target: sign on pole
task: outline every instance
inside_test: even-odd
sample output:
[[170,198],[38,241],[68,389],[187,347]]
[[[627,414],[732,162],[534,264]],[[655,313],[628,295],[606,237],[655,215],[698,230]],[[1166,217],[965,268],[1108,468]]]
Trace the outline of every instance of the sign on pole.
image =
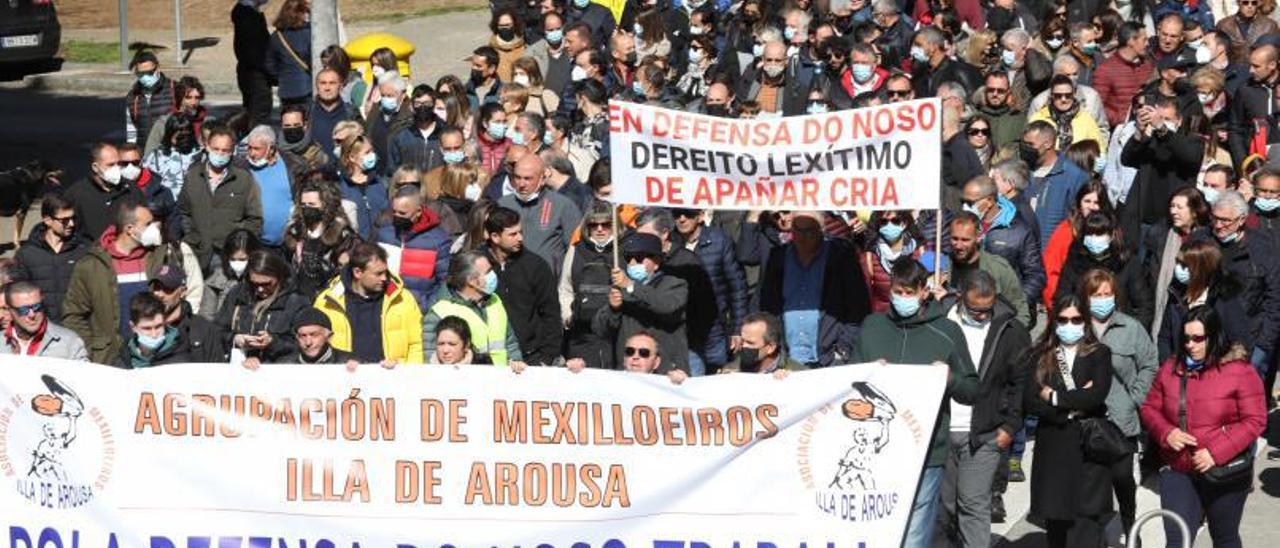
[[702,209],[795,210],[869,210],[936,209],[940,203],[942,102],[935,98],[822,114],[754,120],[727,119],[619,101],[609,103],[613,202],[639,205]]
[[403,366],[392,371],[368,364],[349,374],[342,366],[265,366],[256,373],[223,364],[181,364],[131,371],[64,361],[5,356],[0,365],[0,509],[9,546],[192,547],[196,546],[333,547],[725,547],[735,546],[898,547],[905,528],[944,391],[945,367],[863,364],[796,373],[780,381],[769,375],[736,374],[692,379],[676,387],[664,376],[588,370],[576,375],[563,368],[532,368],[519,375],[496,367]]

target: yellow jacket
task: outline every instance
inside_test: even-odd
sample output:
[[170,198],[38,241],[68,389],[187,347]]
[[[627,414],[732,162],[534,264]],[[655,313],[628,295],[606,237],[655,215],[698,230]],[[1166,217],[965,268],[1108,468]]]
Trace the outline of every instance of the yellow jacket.
[[[414,297],[404,287],[402,279],[388,272],[389,280],[385,296],[382,302],[382,339],[385,358],[403,363],[425,364],[423,345],[422,314]],[[346,316],[344,276],[340,275],[332,280],[327,288],[317,296],[314,306],[322,311],[329,317],[333,330],[331,344],[334,348],[348,352],[352,350],[352,328]]]
[[[1101,157],[1105,157],[1107,144],[1097,123],[1088,113],[1081,109],[1072,120],[1072,144],[1082,141],[1092,139],[1099,144]],[[1040,120],[1044,121],[1057,128],[1049,112],[1049,106],[1045,105],[1028,119],[1028,123]],[[1087,172],[1092,170],[1093,166],[1079,166]]]

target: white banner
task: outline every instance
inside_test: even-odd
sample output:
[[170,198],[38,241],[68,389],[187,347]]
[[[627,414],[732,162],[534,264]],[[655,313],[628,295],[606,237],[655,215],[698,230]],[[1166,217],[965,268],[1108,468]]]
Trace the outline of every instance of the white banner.
[[619,101],[609,103],[612,200],[618,203],[701,209],[808,210],[871,210],[936,209],[939,205],[941,166],[941,101],[935,98],[823,114],[755,120],[726,119]]
[[677,387],[663,377],[615,372],[533,368],[517,376],[506,368],[418,366],[387,370],[367,365],[350,374],[341,367],[267,366],[256,372],[220,365],[182,364],[135,372],[56,360],[4,357],[0,365],[0,532],[9,548],[153,547],[369,548],[482,547],[896,547],[900,544],[944,389],[946,370],[935,366],[855,365],[793,374],[785,379],[745,374],[692,379]]

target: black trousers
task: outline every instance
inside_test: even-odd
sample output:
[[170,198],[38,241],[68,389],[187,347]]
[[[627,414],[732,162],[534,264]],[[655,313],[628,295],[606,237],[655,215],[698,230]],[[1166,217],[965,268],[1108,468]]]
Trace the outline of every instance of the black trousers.
[[272,107],[272,91],[269,77],[265,72],[250,68],[237,68],[237,82],[242,98],[242,105],[249,118],[249,128],[269,123]]

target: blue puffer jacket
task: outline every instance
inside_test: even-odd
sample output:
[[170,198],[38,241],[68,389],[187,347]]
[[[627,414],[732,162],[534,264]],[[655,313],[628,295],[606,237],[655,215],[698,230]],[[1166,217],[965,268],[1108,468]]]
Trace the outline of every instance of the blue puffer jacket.
[[440,225],[439,217],[429,208],[424,207],[422,216],[416,224],[406,231],[399,231],[388,221],[377,226],[377,243],[400,249],[399,275],[423,311],[428,310],[435,302],[438,290],[447,275],[452,241],[449,234]]
[[362,239],[371,240],[376,234],[376,221],[383,213],[390,208],[387,183],[380,177],[370,174],[367,184],[361,185],[353,183],[349,178],[343,175],[339,186],[340,196],[343,201],[354,203],[357,218],[352,220],[357,233]]
[[[277,79],[278,85],[277,93],[281,100],[295,99],[309,96],[312,92],[312,83],[310,75],[311,49],[311,30],[309,24],[296,29],[279,30],[272,34],[266,59],[266,70]],[[289,44],[287,49],[281,38]]]
[[1043,249],[1047,245],[1048,239],[1058,225],[1065,219],[1079,189],[1087,183],[1089,177],[1080,167],[1064,156],[1060,156],[1046,177],[1033,179],[1028,198],[1037,199],[1036,215],[1039,222],[1040,248]]
[[[742,320],[747,314],[748,295],[746,278],[743,266],[738,260],[736,247],[726,232],[719,227],[702,226],[694,251],[698,256],[711,281],[716,298],[719,324],[722,329],[713,328],[707,344],[707,348],[728,348],[727,337],[739,333]],[[685,246],[684,237],[673,233],[673,246]],[[725,323],[725,319],[730,319],[733,323]]]
[[1038,302],[1046,280],[1039,240],[1033,227],[1027,224],[1018,213],[1018,208],[1013,202],[1002,196],[998,196],[997,203],[1000,212],[994,219],[983,240],[984,250],[1004,258],[1014,269],[1018,275],[1029,304]]

